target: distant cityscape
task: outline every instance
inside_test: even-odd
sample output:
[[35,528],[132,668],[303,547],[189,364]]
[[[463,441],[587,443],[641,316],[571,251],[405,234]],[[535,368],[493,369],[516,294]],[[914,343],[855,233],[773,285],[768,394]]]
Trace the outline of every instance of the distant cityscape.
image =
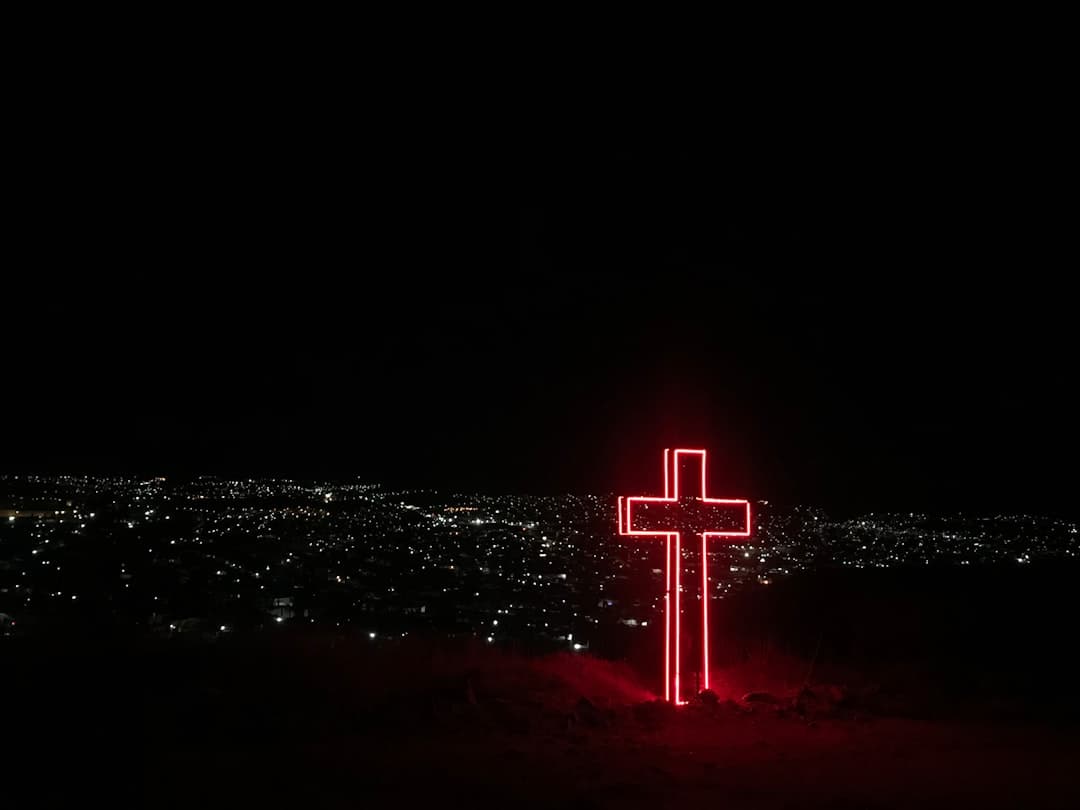
[[[174,639],[203,639],[303,625],[361,634],[375,642],[421,634],[472,637],[494,644],[527,641],[587,650],[593,636],[613,626],[633,630],[662,622],[663,543],[617,535],[615,495],[499,496],[385,489],[376,484],[201,478],[186,480],[0,475],[0,639],[70,630],[133,631]],[[740,589],[767,587],[794,572],[820,569],[944,565],[1021,565],[1080,557],[1080,538],[1075,522],[1019,515],[929,517],[921,514],[875,514],[835,521],[818,508],[754,503],[753,534],[746,542],[710,544],[710,598],[719,600]],[[685,549],[687,571],[696,565],[696,548]]]

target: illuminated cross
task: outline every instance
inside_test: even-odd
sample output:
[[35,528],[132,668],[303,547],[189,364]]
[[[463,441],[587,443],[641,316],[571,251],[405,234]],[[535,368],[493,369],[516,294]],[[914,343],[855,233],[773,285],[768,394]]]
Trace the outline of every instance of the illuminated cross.
[[[706,450],[664,449],[664,497],[618,496],[618,526],[620,535],[662,537],[666,539],[665,574],[665,635],[664,668],[665,699],[681,705],[679,681],[681,664],[680,633],[681,628],[680,607],[682,555],[682,535],[693,533],[701,537],[701,666],[703,689],[709,689],[708,611],[709,601],[707,554],[709,538],[746,538],[750,536],[750,501],[739,499],[719,499],[706,497]],[[680,485],[680,462],[684,456],[696,459],[700,470],[700,482],[692,475]]]

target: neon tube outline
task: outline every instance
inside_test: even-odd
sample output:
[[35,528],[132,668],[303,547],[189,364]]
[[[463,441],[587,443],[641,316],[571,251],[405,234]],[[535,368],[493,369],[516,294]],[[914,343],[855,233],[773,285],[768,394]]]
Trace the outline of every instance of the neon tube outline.
[[[745,508],[745,529],[741,531],[712,531],[700,532],[702,539],[702,666],[704,689],[709,689],[708,603],[709,599],[707,561],[708,538],[713,537],[747,538],[751,535],[751,513],[749,499],[711,498],[707,497],[707,451],[703,449],[676,448],[672,454],[670,447],[664,451],[664,497],[634,496],[619,496],[617,502],[619,534],[625,536],[663,536],[666,540],[665,569],[665,700],[671,701],[671,683],[674,679],[674,704],[685,705],[680,696],[681,652],[680,632],[681,622],[680,594],[681,548],[681,533],[659,530],[636,530],[632,528],[633,504],[638,503],[677,503],[680,497],[679,474],[679,460],[681,455],[701,455],[701,502],[706,504],[741,505]],[[671,599],[671,540],[674,539],[675,566],[675,592],[674,605],[675,627],[675,672],[672,680],[670,657]]]

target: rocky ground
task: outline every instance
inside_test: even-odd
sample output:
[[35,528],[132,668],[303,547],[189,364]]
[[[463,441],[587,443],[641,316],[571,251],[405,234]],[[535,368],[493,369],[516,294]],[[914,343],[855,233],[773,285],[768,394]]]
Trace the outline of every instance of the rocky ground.
[[144,775],[146,795],[162,806],[252,806],[351,807],[370,806],[613,807],[837,808],[964,807],[1080,807],[1080,738],[1074,733],[1035,726],[932,722],[831,712],[815,718],[760,705],[726,704],[689,706],[676,711],[653,703],[601,707],[585,698],[568,714],[547,712],[539,706],[497,700],[463,704],[422,728],[268,744],[177,746],[150,762]]
[[1080,806],[1080,727],[1073,717],[1008,704],[918,705],[874,684],[800,683],[745,667],[713,673],[717,692],[678,709],[657,700],[630,668],[583,655],[519,656],[492,649],[374,648],[366,644],[304,639],[289,643],[156,649],[80,655],[8,648],[4,662],[5,736],[4,807],[71,806],[101,798],[113,807],[344,808],[348,807],[813,808],[1070,808]]
[[742,692],[746,672],[718,673],[719,693],[677,709],[654,699],[625,668],[580,656],[559,655],[535,659],[483,657],[460,670],[444,661],[446,677],[394,691],[373,703],[340,703],[320,720],[281,717],[261,739],[242,732],[246,711],[237,715],[237,726],[207,745],[205,739],[172,740],[145,764],[143,788],[156,805],[181,807],[200,806],[396,807],[435,806],[631,808],[718,807],[731,808],[1080,807],[1080,735],[1077,728],[1019,716],[898,716],[875,687],[856,689],[830,684]]

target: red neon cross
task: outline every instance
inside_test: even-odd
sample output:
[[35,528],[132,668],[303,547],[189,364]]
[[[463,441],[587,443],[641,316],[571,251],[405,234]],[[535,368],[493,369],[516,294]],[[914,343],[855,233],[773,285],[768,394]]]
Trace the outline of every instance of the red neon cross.
[[[618,496],[618,526],[620,535],[666,537],[665,578],[665,636],[664,669],[665,699],[681,705],[679,682],[680,670],[680,603],[681,537],[685,532],[701,536],[702,606],[701,636],[703,688],[709,689],[708,600],[707,544],[710,537],[731,538],[746,538],[750,536],[750,506],[748,500],[708,498],[706,494],[706,450],[664,449],[664,497]],[[683,456],[699,459],[701,489],[693,478],[680,486],[680,461]],[[674,639],[674,673],[672,673],[672,635]]]

